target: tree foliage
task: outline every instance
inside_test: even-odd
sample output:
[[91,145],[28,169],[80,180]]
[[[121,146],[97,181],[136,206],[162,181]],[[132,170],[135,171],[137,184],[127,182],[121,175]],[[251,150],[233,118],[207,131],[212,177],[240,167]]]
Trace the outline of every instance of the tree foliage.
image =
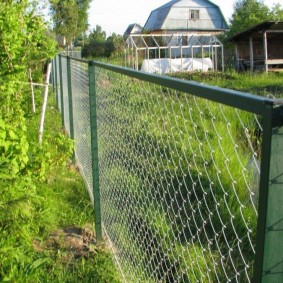
[[262,0],[238,0],[234,5],[234,12],[230,21],[230,25],[229,36],[232,36],[248,28],[265,21],[269,20],[269,10],[268,6],[265,5]]
[[117,57],[122,56],[124,55],[125,43],[125,41],[122,35],[117,35],[116,33],[112,33],[112,34],[109,38],[108,36],[108,41],[112,42],[114,46],[114,51],[113,55]]
[[279,3],[278,3],[274,5],[271,10],[271,14],[272,20],[279,21],[283,21],[283,6]]
[[92,41],[102,42],[106,41],[106,32],[104,31],[103,30],[101,26],[100,25],[96,25],[96,26],[89,35],[89,41],[90,41],[94,40]]
[[88,15],[87,13],[89,6],[91,0],[71,0],[67,1],[61,0],[50,0],[50,11],[53,19],[54,25],[54,29],[56,34],[65,36],[69,45],[77,36],[86,31],[88,27]]
[[114,33],[109,37],[107,39],[105,30],[104,32],[101,26],[97,25],[96,26],[93,30],[89,35],[87,39],[87,43],[83,46],[82,51],[82,56],[85,57],[90,57],[94,58],[101,57],[106,57],[108,58],[112,56],[118,56],[124,49],[124,45],[125,43],[123,37]]
[[89,57],[96,58],[101,57],[105,57],[109,58],[112,54],[114,52],[115,48],[113,43],[107,40],[100,42],[102,41],[91,40],[89,43],[82,48],[82,57],[86,57],[85,58]]

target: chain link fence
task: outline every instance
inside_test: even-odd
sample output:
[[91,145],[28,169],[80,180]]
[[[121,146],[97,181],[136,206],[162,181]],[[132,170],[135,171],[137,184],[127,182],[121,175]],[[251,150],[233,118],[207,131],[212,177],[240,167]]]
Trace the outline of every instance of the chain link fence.
[[[104,237],[111,247],[121,273],[121,278],[125,282],[253,282],[281,282],[276,280],[283,277],[273,267],[273,261],[279,262],[281,254],[265,256],[274,236],[266,234],[266,228],[274,219],[268,219],[268,189],[272,173],[278,178],[278,165],[273,171],[271,163],[272,139],[282,127],[281,101],[268,99],[232,91],[156,76],[99,63],[74,60],[60,55],[61,66],[58,71],[58,56],[55,60],[56,70],[61,73],[61,97],[65,126],[68,133],[73,126],[76,159],[96,209],[97,226],[101,216]],[[274,133],[274,114],[278,125]],[[268,281],[270,274],[275,276],[275,281]],[[269,207],[274,215],[276,207]],[[98,159],[92,154],[96,151]],[[71,108],[73,113],[68,115]]]
[[90,124],[89,88],[88,69],[87,64],[83,64],[79,62],[73,61],[71,63],[72,74],[71,78],[72,82],[73,100],[73,105],[77,105],[74,108],[73,120],[74,126],[74,137],[76,149],[76,154],[77,162],[87,185],[88,191],[91,198],[93,201],[93,195],[92,190],[93,186],[92,177],[91,143]]

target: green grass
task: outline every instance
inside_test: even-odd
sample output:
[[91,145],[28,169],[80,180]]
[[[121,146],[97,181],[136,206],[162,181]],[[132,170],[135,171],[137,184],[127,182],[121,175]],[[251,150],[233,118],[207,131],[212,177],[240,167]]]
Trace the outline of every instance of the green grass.
[[[56,108],[53,95],[49,97],[44,136],[44,143],[42,147],[36,146],[37,140],[37,133],[40,109],[34,114],[29,114],[27,118],[28,136],[30,147],[29,157],[34,171],[25,175],[27,180],[4,181],[0,180],[1,193],[0,200],[0,282],[106,282],[120,282],[111,254],[103,245],[97,245],[94,238],[92,238],[91,249],[73,251],[67,244],[62,235],[55,241],[53,235],[67,227],[73,227],[94,232],[93,208],[81,177],[75,166],[70,161],[70,154],[71,143],[65,135],[61,125],[61,117]],[[39,98],[36,105],[40,107]],[[44,173],[37,174],[37,170]]]
[[277,98],[283,98],[283,73],[252,73],[244,72],[241,73],[233,71],[221,72],[210,72],[185,72],[175,73],[171,75],[171,76],[187,80],[191,80],[212,85],[240,91],[247,92],[258,95],[265,96],[269,96]]

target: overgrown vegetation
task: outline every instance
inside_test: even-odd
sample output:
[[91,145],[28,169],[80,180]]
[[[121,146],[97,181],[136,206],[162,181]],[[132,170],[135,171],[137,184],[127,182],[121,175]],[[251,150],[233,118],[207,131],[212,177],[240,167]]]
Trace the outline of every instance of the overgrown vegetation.
[[[61,120],[54,103],[54,97],[49,106],[44,138],[41,146],[38,142],[38,129],[42,89],[36,89],[36,113],[32,113],[29,79],[29,70],[31,70],[33,82],[42,83],[43,79],[42,69],[46,60],[54,56],[56,51],[56,45],[42,19],[34,13],[33,8],[28,0],[21,1],[5,1],[0,3],[0,264],[0,282],[119,282],[109,254],[101,247],[97,247],[92,227],[93,218],[92,213],[92,205],[89,201],[82,181],[75,169],[70,171],[69,159],[73,150],[73,144],[66,136],[61,127]],[[74,250],[72,245],[68,244],[71,238],[64,238],[66,228],[76,238],[88,241]]]
[[27,122],[30,117],[31,110],[31,98],[28,81],[28,70],[32,68],[34,80],[41,80],[43,63],[46,59],[55,54],[55,44],[48,33],[41,18],[36,16],[29,9],[28,1],[22,1],[16,4],[13,2],[5,2],[0,4],[0,99],[0,166],[1,186],[5,191],[1,196],[1,208],[13,200],[13,196],[16,187],[18,192],[28,193],[33,187],[33,179],[42,178],[45,172],[46,161],[42,154],[35,157],[35,152],[39,151],[44,151],[44,147],[40,148],[37,142],[28,141]]
[[123,59],[123,55],[125,44],[123,37],[114,33],[110,36],[106,38],[106,32],[102,30],[101,26],[97,25],[89,35],[84,40],[84,45],[82,48],[82,57],[87,58],[113,58],[111,59],[119,58]]

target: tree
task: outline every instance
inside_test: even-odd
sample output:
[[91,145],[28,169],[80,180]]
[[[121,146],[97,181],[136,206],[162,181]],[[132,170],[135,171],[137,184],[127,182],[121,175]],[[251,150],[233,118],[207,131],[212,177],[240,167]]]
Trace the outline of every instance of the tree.
[[96,25],[96,26],[90,34],[89,36],[89,40],[91,41],[104,42],[106,39],[106,32],[101,29],[103,28],[99,25]]
[[114,47],[114,56],[118,57],[122,55],[123,55],[125,46],[125,41],[122,35],[117,35],[116,33],[112,33],[112,35],[111,36],[107,38],[107,42],[108,41],[112,43],[113,43]]
[[67,1],[61,0],[50,0],[50,11],[53,19],[54,25],[54,29],[57,35],[61,35],[65,36],[68,44],[69,44],[78,36],[87,30],[88,26],[88,15],[87,13],[89,6],[91,0],[71,0]]
[[[20,82],[28,81],[27,69],[39,67],[41,69],[42,62],[49,58],[52,58],[55,54],[55,42],[47,29],[43,19],[35,14],[33,9],[29,5],[29,0],[23,0],[16,3],[13,1],[8,1],[0,3],[0,80],[1,84],[4,85],[13,80]],[[4,95],[0,96],[0,108],[5,105],[4,100]],[[20,100],[22,96],[18,94],[16,99]],[[2,112],[8,114],[9,111]]]
[[264,4],[263,0],[238,0],[234,5],[234,12],[230,21],[230,31],[226,34],[230,37],[248,28],[260,23],[271,19],[271,14],[269,8]]
[[109,37],[107,39],[105,30],[104,32],[101,26],[97,25],[96,26],[90,34],[89,33],[88,41],[84,46],[82,50],[82,56],[85,57],[106,57],[108,58],[114,55],[115,56],[119,56],[124,51],[124,47],[125,43],[123,37],[114,33]]
[[282,8],[281,4],[277,3],[278,4],[275,4],[271,10],[271,14],[272,20],[279,21],[283,21],[283,6]]

